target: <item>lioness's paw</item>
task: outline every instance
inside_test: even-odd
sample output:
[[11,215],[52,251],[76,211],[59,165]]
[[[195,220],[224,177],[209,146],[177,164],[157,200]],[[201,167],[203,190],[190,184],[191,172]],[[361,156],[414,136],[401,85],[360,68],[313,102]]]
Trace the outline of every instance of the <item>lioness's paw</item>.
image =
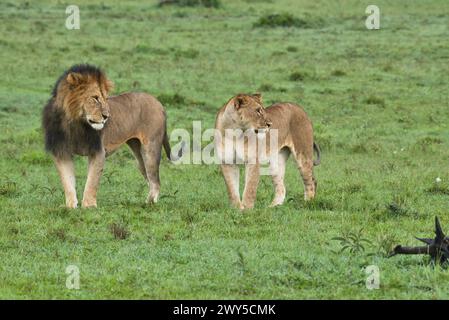
[[233,202],[235,201],[232,202],[232,207],[233,207],[240,210],[244,210],[245,208],[243,204],[240,201],[236,202],[238,201]]
[[82,208],[97,208],[97,205],[96,200],[83,200],[82,204]]
[[240,209],[244,210],[249,210],[254,208],[254,204],[243,204],[242,208],[243,206],[243,208]]
[[78,206],[78,201],[76,200],[67,200],[66,203],[66,208],[72,209],[76,209]]
[[284,202],[274,201],[268,206],[272,208],[273,207],[281,206],[283,203]]

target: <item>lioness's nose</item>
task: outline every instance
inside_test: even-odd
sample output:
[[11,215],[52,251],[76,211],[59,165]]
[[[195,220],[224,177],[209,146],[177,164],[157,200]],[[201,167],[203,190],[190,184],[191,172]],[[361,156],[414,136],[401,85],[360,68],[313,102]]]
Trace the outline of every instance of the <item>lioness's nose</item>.
[[272,124],[272,122],[271,121],[267,121],[267,123],[266,123],[268,128],[270,128]]

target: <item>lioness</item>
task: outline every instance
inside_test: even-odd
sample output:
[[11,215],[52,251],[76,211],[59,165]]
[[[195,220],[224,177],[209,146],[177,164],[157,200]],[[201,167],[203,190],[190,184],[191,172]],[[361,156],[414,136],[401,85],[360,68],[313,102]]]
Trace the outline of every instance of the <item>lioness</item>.
[[113,85],[103,71],[92,65],[83,64],[72,66],[69,70],[65,71],[55,84],[51,97],[43,111],[43,124],[46,150],[52,154],[65,192],[65,202],[67,207],[76,208],[78,204],[75,186],[75,175],[72,157],[76,155],[88,156],[88,174],[83,196],[82,207],[97,207],[96,195],[106,156],[108,156],[124,143],[128,144],[138,162],[140,171],[148,183],[150,189],[147,202],[157,202],[160,188],[159,167],[161,156],[161,150],[162,144],[169,158],[171,153],[166,131],[166,115],[163,107],[159,101],[150,95],[143,93],[125,93],[117,96],[107,97]]
[[[290,103],[278,103],[264,109],[260,94],[239,94],[231,99],[220,109],[216,118],[216,132],[215,141],[217,154],[221,163],[221,168],[227,188],[229,198],[233,206],[242,209],[253,208],[260,174],[260,163],[259,154],[260,146],[251,150],[248,143],[252,135],[256,136],[259,142],[265,144],[265,148],[263,157],[268,158],[270,153],[277,156],[277,161],[270,162],[270,169],[275,191],[275,196],[271,206],[281,205],[284,201],[286,192],[284,184],[284,178],[286,162],[290,154],[293,154],[302,177],[305,188],[304,196],[306,201],[315,197],[317,183],[313,175],[313,166],[320,164],[320,151],[318,145],[314,143],[312,126],[311,122],[302,108]],[[242,201],[240,200],[239,181],[239,168],[236,164],[239,160],[245,164],[245,183]],[[270,134],[264,135],[260,138],[260,131],[266,131],[277,129],[277,150],[270,150]],[[240,143],[244,147],[242,152],[231,150],[231,162],[229,162],[229,150],[225,150],[227,145],[233,148]],[[228,129],[241,131],[230,138],[225,134]],[[317,154],[317,160],[313,160],[314,149]],[[230,139],[236,139],[237,141],[226,141]]]

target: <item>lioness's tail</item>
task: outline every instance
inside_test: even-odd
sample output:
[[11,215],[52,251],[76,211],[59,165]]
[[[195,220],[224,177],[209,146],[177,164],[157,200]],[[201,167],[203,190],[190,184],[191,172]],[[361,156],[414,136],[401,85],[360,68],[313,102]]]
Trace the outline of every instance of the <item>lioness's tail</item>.
[[163,146],[169,160],[171,161],[175,161],[179,160],[182,156],[185,143],[183,140],[182,145],[180,149],[179,150],[177,155],[172,155],[171,150],[171,149],[167,133],[165,130],[163,141]]
[[318,144],[314,142],[313,144],[313,148],[317,155],[317,159],[313,161],[313,165],[315,166],[318,166],[320,164],[321,160],[320,161],[321,157],[321,152]]

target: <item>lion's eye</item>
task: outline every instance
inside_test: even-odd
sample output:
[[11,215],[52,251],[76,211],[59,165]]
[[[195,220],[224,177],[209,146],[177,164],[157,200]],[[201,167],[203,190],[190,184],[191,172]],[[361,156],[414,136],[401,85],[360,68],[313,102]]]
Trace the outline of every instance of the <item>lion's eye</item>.
[[99,96],[93,96],[92,98],[97,102],[99,103]]
[[258,108],[257,111],[258,114],[262,114],[262,109],[260,108]]

